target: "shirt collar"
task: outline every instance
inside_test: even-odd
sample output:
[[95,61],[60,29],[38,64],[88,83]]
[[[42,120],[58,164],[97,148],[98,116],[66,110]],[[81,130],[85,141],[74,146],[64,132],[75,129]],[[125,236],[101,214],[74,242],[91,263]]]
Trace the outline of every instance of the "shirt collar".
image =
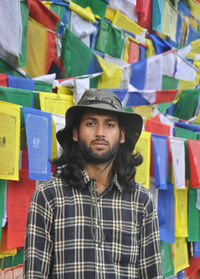
[[[116,173],[111,181],[110,188],[111,190],[115,184],[116,188],[117,187],[120,192],[122,192],[123,188],[122,187],[118,181],[117,176],[117,175]],[[89,184],[88,183],[90,180],[90,178],[84,170],[82,171],[85,183],[85,184]]]

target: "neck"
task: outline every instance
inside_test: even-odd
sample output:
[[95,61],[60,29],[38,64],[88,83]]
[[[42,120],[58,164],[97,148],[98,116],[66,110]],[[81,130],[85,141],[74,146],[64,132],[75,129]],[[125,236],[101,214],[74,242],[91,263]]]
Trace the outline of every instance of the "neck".
[[97,192],[100,193],[101,193],[110,185],[111,177],[112,163],[106,167],[107,163],[105,164],[99,164],[97,165],[87,164],[85,170],[89,177],[97,179],[96,180]]

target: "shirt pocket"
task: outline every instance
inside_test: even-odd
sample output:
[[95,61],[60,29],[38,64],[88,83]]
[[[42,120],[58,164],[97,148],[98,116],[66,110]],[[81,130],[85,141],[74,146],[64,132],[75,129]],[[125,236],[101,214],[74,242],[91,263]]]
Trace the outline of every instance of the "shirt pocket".
[[135,264],[138,258],[139,248],[138,249],[137,234],[137,230],[129,230],[119,227],[114,227],[113,230],[112,252],[112,258],[114,263],[133,264]]

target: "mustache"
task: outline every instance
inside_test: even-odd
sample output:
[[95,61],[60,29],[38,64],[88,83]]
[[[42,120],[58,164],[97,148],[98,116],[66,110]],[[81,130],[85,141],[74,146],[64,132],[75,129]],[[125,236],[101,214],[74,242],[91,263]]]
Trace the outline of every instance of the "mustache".
[[96,139],[92,141],[91,144],[96,143],[106,143],[104,144],[109,145],[109,142],[107,140],[103,139]]

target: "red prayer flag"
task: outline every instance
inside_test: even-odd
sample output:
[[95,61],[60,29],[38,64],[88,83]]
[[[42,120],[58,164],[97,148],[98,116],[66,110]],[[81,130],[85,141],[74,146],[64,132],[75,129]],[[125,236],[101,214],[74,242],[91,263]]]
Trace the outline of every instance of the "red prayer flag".
[[198,140],[189,140],[188,138],[188,150],[189,154],[190,170],[190,175],[191,187],[194,188],[200,188],[200,141]]
[[5,74],[0,73],[0,86],[8,87],[8,76]]
[[129,48],[129,54],[128,63],[134,63],[139,61],[140,57],[140,48],[138,44],[132,41],[130,41]]
[[57,22],[61,22],[60,21],[59,17],[44,5],[41,0],[28,0],[28,2],[29,16],[33,18],[33,19],[47,28],[54,32],[56,31],[56,28]]
[[28,177],[28,172],[20,170],[20,181],[8,181],[8,217],[7,248],[12,249],[19,247],[24,247],[24,240],[26,227],[27,217],[30,201],[33,193],[35,189],[35,180],[30,180]]

